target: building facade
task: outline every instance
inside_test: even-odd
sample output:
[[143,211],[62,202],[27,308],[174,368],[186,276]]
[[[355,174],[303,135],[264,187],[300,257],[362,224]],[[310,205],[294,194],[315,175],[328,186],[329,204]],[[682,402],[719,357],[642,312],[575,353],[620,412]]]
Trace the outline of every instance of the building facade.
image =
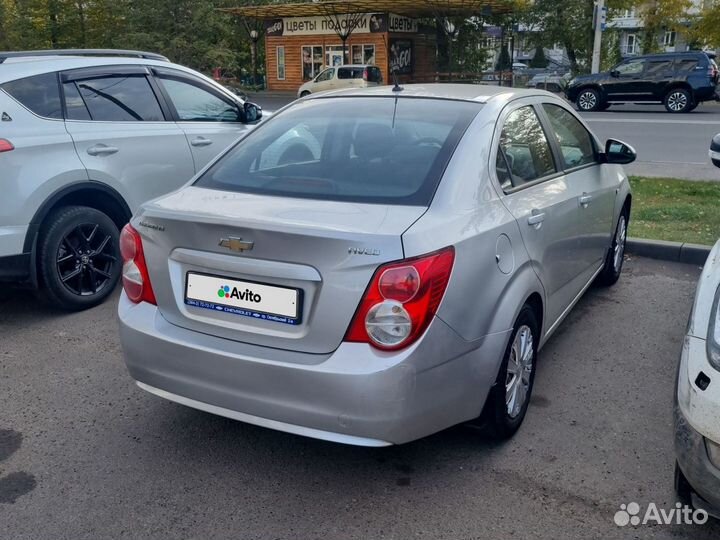
[[[305,82],[313,79],[327,68],[348,64],[373,64],[379,67],[386,82],[392,79],[391,71],[395,70],[402,82],[431,82],[435,76],[436,35],[418,24],[418,20],[390,13],[369,13],[338,17],[326,16],[276,18],[265,20],[266,71],[268,90],[294,91]],[[340,34],[345,33],[348,37],[344,46]],[[346,27],[338,29],[338,25],[351,25],[350,30]]]

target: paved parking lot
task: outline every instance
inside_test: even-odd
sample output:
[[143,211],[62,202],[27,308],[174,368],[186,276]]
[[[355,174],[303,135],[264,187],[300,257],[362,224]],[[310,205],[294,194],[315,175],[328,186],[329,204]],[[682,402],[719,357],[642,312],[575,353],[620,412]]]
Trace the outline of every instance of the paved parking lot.
[[473,429],[462,426],[405,446],[382,449],[354,448],[287,435],[212,416],[160,400],[137,389],[126,374],[117,337],[114,300],[94,310],[76,314],[58,314],[39,305],[28,292],[0,291],[0,535],[7,540],[129,538],[345,539],[598,538],[718,538],[720,526],[650,526],[622,529],[613,524],[613,516],[623,502],[673,508],[672,398],[676,361],[699,271],[697,267],[630,258],[622,281],[611,290],[590,290],[542,353],[533,402],[525,424],[514,440],[498,446]]

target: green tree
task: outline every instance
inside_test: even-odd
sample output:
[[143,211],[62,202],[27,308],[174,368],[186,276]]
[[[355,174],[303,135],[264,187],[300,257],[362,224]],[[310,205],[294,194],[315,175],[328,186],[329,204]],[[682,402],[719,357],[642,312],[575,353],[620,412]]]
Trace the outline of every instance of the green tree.
[[531,61],[529,66],[532,68],[546,68],[548,64],[548,61],[545,55],[544,47],[540,46],[536,46],[535,53]]
[[667,30],[678,30],[690,20],[690,10],[694,3],[690,0],[650,0],[643,3],[639,8],[639,14],[644,24],[641,41],[643,53],[660,52],[660,40]]
[[[551,47],[558,43],[566,50],[571,66],[571,72],[577,73],[588,69],[591,63],[593,44],[593,30],[592,25],[594,9],[594,0],[574,0],[570,2],[566,0],[535,0],[528,16],[528,22],[535,31],[533,37],[536,45]],[[637,0],[608,0],[606,4],[612,17],[613,12],[631,7]]]

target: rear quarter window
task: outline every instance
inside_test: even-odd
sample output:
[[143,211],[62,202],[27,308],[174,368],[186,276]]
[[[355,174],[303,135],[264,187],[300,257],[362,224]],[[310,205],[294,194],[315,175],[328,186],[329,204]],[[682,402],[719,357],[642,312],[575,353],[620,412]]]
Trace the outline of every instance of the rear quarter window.
[[380,97],[375,98],[357,97],[319,99],[297,104],[258,127],[240,142],[195,182],[196,186],[233,192],[339,201],[422,206],[428,206],[453,152],[468,126],[483,105],[476,103],[444,100]]
[[57,73],[47,73],[4,83],[0,87],[11,96],[36,115],[47,118],[58,119],[62,119],[62,109],[57,76]]

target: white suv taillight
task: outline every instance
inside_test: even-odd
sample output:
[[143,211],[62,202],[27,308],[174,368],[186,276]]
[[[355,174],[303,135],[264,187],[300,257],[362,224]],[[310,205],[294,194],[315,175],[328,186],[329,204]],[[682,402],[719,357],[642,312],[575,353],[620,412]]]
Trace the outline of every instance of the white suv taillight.
[[122,275],[123,289],[130,300],[135,303],[147,302],[156,306],[156,299],[150,281],[144,254],[142,242],[140,235],[129,223],[123,229],[120,236],[120,250],[123,264]]
[[454,247],[449,247],[442,250],[423,256],[381,266],[376,271],[362,299],[345,337],[345,341],[352,342],[368,343],[381,350],[397,350],[411,345],[424,333],[433,318],[442,299],[449,281],[454,261]]

